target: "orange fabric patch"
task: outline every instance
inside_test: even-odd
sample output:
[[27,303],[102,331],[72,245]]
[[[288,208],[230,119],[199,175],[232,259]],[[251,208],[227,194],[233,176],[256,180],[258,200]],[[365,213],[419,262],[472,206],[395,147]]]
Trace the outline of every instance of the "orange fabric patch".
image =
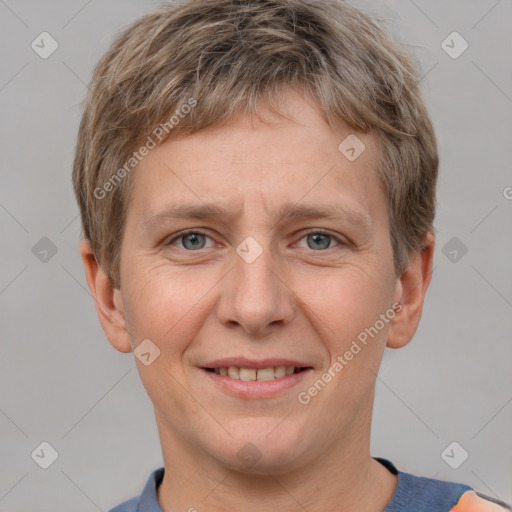
[[456,506],[451,509],[450,512],[503,512],[504,510],[502,507],[494,503],[484,499],[480,497],[473,491],[466,491],[460,498]]

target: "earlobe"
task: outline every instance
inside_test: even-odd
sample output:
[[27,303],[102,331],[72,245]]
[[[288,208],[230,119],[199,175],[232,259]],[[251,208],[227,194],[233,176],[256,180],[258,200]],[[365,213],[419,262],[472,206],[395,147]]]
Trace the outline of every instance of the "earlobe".
[[416,331],[420,321],[425,297],[432,275],[433,258],[435,245],[435,236],[430,232],[426,237],[420,250],[410,256],[408,267],[404,273],[397,281],[395,292],[395,298],[399,297],[397,301],[401,306],[392,320],[386,346],[392,348],[400,348],[409,343]]
[[92,250],[91,245],[89,240],[83,240],[80,244],[80,252],[84,265],[88,284],[96,306],[98,317],[107,338],[113,347],[124,353],[131,352],[132,350],[129,334],[127,330],[124,309],[120,290],[113,288],[111,281],[97,261]]

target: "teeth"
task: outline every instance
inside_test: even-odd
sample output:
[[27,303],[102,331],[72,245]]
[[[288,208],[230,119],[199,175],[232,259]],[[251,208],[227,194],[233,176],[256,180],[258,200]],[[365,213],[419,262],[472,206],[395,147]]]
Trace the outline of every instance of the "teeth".
[[272,380],[275,378],[281,378],[295,373],[295,367],[291,366],[289,367],[279,366],[277,367],[269,367],[256,370],[256,369],[232,367],[226,368],[227,367],[215,368],[214,371],[217,375],[227,376],[233,379],[245,381],[265,381]]
[[228,376],[231,378],[235,379],[239,379],[240,375],[240,371],[239,368],[235,367],[229,367],[227,371]]
[[279,366],[274,369],[274,372],[275,378],[280,378],[285,376],[286,374],[286,367],[284,366]]
[[240,380],[245,381],[255,381],[257,377],[257,370],[253,369],[240,368],[239,374]]
[[269,368],[259,369],[257,372],[257,380],[262,381],[273,380],[275,376],[274,370],[275,369],[271,367]]

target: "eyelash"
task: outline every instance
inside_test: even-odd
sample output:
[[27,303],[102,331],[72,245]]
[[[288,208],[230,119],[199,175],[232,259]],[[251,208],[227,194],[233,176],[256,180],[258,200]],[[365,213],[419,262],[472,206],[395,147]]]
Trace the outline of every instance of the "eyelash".
[[[301,240],[307,236],[313,234],[319,234],[326,235],[335,240],[340,245],[330,248],[317,251],[310,250],[316,252],[324,252],[337,247],[342,247],[347,246],[347,243],[342,240],[338,237],[327,231],[319,229],[315,230],[312,230],[305,233],[303,235],[300,239]],[[188,230],[179,233],[173,238],[168,242],[164,245],[168,246],[172,245],[174,242],[188,235],[193,234],[197,234],[202,235],[208,238],[212,238],[209,235],[199,230]],[[195,251],[179,248],[178,249],[188,252],[198,252],[202,249]]]

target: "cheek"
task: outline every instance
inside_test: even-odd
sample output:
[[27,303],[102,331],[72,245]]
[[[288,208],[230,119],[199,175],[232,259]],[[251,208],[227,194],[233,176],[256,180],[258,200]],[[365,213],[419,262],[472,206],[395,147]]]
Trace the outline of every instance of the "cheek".
[[326,320],[331,318],[328,346],[331,360],[329,370],[336,376],[332,378],[333,385],[332,390],[347,406],[358,408],[373,388],[376,376],[380,365],[391,320],[395,316],[392,309],[393,299],[391,281],[385,279],[386,274],[366,274],[353,269],[354,271],[332,282],[326,295],[323,313]]
[[165,272],[165,269],[150,269],[138,272],[135,267],[132,272],[128,286],[128,305],[126,313],[133,330],[132,334],[136,339],[140,337],[154,339],[157,344],[173,337],[181,324],[186,324],[189,315],[204,294],[204,287],[200,287],[192,280],[185,279],[178,273]]
[[310,320],[321,327],[335,347],[343,348],[347,340],[358,335],[361,330],[374,324],[380,314],[385,312],[391,304],[393,290],[390,280],[385,279],[385,273],[381,273],[379,267],[373,270],[366,267],[346,264],[338,269],[331,269],[324,275],[317,275],[299,279],[294,288],[297,295],[306,305],[305,311],[311,311]]
[[329,355],[318,389],[329,388],[326,392],[321,391],[315,405],[319,407],[318,412],[332,400],[345,406],[339,411],[333,409],[330,413],[341,421],[346,413],[346,408],[353,410],[363,407],[372,391],[385,346],[390,319],[389,314],[386,322],[379,316],[388,312],[392,304],[392,289],[388,275],[379,265],[361,267],[354,265],[347,265],[327,277],[313,280],[304,280],[301,291],[310,312],[309,318]]
[[203,324],[203,314],[207,299],[204,295],[212,285],[184,273],[171,272],[163,267],[141,270],[134,267],[130,276],[125,292],[128,296],[128,306],[125,310],[132,329],[131,335],[133,344],[138,345],[142,340],[149,339],[157,346],[160,353],[148,367],[137,361],[137,366],[141,381],[153,403],[159,410],[169,410],[183,418],[201,412],[183,389],[186,379],[183,373],[182,363],[183,355]]

